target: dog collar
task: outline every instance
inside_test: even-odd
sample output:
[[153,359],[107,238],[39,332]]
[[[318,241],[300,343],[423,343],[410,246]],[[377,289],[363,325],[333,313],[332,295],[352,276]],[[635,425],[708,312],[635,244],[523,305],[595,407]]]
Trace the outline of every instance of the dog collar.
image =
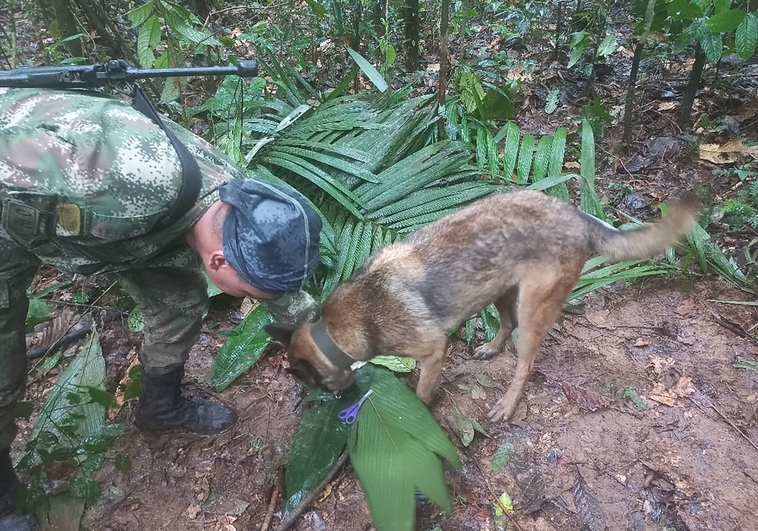
[[316,345],[330,362],[339,368],[344,370],[348,369],[356,360],[349,356],[337,346],[329,335],[323,321],[319,319],[311,325],[311,335]]

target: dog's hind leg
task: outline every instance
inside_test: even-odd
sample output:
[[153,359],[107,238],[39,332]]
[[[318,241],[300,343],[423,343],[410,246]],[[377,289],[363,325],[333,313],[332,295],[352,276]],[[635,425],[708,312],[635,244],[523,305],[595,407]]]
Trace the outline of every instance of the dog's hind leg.
[[[420,374],[416,389],[416,394],[425,404],[429,405],[432,401],[434,392],[439,384],[442,369],[447,350],[448,343],[447,336],[440,340],[433,340],[414,345],[414,357],[419,361],[420,367]],[[424,352],[420,356],[419,352]]]
[[566,261],[533,271],[520,285],[521,297],[518,309],[519,336],[518,341],[518,360],[515,374],[505,396],[499,400],[490,412],[489,418],[494,421],[511,418],[516,409],[532,370],[535,358],[539,351],[540,345],[560,313],[564,302],[571,292],[580,274],[583,263],[583,256],[571,262]]
[[506,291],[503,295],[494,302],[500,317],[500,326],[498,332],[493,340],[478,347],[474,350],[473,359],[482,360],[489,359],[499,354],[503,351],[506,342],[511,336],[512,332],[518,325],[517,307],[518,293],[518,286],[513,286]]

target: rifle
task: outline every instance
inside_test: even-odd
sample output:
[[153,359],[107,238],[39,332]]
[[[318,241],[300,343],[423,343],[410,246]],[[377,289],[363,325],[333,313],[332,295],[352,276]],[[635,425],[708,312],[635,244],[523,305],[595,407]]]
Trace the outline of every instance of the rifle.
[[36,67],[20,67],[14,70],[0,72],[0,87],[58,89],[90,88],[109,85],[120,82],[130,83],[132,87],[132,107],[154,121],[166,134],[177,153],[182,171],[182,182],[177,197],[159,226],[163,228],[179,220],[194,206],[202,186],[202,177],[197,161],[161,118],[157,111],[137,81],[144,78],[161,77],[235,75],[242,77],[255,77],[258,72],[258,63],[254,60],[239,60],[234,67],[196,67],[153,69],[139,69],[131,67],[126,61],[119,59],[97,64]]
[[162,78],[188,76],[236,75],[242,77],[255,77],[258,73],[258,63],[254,60],[239,60],[235,66],[223,67],[194,67],[151,69],[141,69],[133,67],[123,60],[118,59],[102,63],[86,65],[75,65],[32,67],[25,66],[6,71],[0,71],[0,87],[52,88],[60,89],[105,86],[120,82],[133,82],[140,79],[156,77]]

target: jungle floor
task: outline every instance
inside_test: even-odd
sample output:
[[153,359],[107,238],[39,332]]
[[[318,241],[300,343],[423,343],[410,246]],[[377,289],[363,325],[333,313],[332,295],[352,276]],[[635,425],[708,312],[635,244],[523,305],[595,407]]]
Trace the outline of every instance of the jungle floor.
[[[471,347],[459,340],[452,345],[432,412],[459,450],[464,468],[447,472],[454,506],[446,515],[429,503],[419,502],[418,531],[495,531],[494,500],[505,491],[512,497],[516,516],[504,522],[508,529],[544,531],[609,530],[758,531],[758,372],[734,367],[737,361],[758,361],[755,331],[758,309],[737,302],[754,302],[754,297],[717,279],[679,276],[611,286],[584,297],[582,313],[564,315],[543,345],[521,405],[510,423],[489,423],[486,413],[504,393],[516,365],[512,349],[484,363],[470,359]],[[133,402],[127,402],[117,417],[128,429],[107,452],[129,454],[132,468],[118,472],[110,459],[96,474],[102,493],[97,505],[87,511],[82,528],[92,531],[243,531],[259,531],[267,514],[273,512],[271,530],[279,523],[279,469],[285,465],[303,404],[304,391],[286,372],[282,353],[273,346],[267,356],[218,396],[238,410],[241,419],[227,434],[207,438],[144,435],[132,426]],[[655,202],[704,182],[716,199],[728,198],[741,183],[733,176],[712,174],[713,168],[730,167],[687,151],[696,137],[681,134],[676,125],[676,104],[660,95],[670,88],[680,90],[692,62],[661,61],[647,67],[651,76],[641,82],[634,148],[625,154],[618,148],[624,84],[632,57],[628,44],[615,56],[612,76],[596,81],[595,92],[616,102],[610,109],[615,121],[598,147],[598,190],[608,190],[606,199],[643,220],[656,216]],[[552,64],[531,71],[514,71],[528,90],[516,109],[516,119],[523,131],[540,135],[568,125],[570,142],[574,140],[580,108],[573,105],[571,95],[582,91],[579,81],[560,74]],[[292,528],[299,531],[370,531],[372,524],[363,493],[349,465],[340,472]],[[694,113],[723,117],[723,123],[755,134],[758,105],[745,94],[755,93],[758,65],[745,63],[731,68],[727,64],[702,90]],[[206,379],[213,357],[225,338],[222,331],[232,329],[241,301],[219,296],[214,303],[201,339],[193,351],[186,372],[187,391],[207,392]],[[110,383],[120,381],[139,347],[140,338],[116,318],[100,330]],[[59,372],[56,368],[43,376],[32,369],[26,398],[41,404]],[[467,447],[462,444],[454,408],[479,422],[489,436],[478,434]],[[739,254],[755,235],[721,233],[716,239],[728,254]],[[510,464],[497,474],[492,472],[492,455],[507,440],[514,450]],[[558,110],[548,117],[543,110],[548,87],[559,87],[563,96]],[[433,63],[416,79],[421,92],[433,92],[436,72]],[[30,432],[32,423],[23,423],[14,450],[20,451]],[[728,142],[716,133],[700,132],[717,146]],[[56,273],[45,269],[36,285],[54,281]],[[629,185],[626,193],[612,197],[613,183]],[[753,156],[729,152],[733,164]],[[502,44],[484,41],[486,51]],[[734,87],[745,87],[735,101]]]

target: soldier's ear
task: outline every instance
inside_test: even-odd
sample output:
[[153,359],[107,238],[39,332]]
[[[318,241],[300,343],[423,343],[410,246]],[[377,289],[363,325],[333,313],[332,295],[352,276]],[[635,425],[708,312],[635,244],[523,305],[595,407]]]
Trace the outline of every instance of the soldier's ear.
[[298,329],[297,325],[278,323],[272,323],[265,326],[264,328],[270,336],[272,341],[288,347],[291,341],[293,333]]

